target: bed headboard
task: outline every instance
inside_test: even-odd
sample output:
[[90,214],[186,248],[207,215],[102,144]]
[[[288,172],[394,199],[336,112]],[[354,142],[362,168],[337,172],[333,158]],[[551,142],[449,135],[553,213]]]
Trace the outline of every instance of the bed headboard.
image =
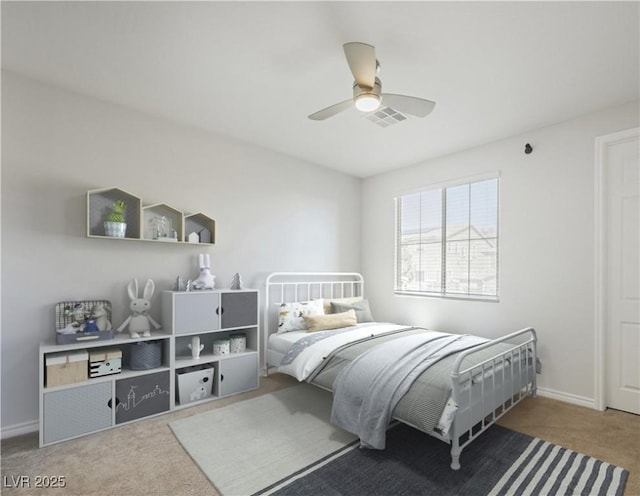
[[364,280],[361,274],[353,272],[273,272],[266,278],[264,298],[263,338],[262,345],[264,364],[266,364],[266,353],[269,334],[277,332],[278,327],[278,306],[282,303],[296,302],[324,298],[332,299],[349,297],[364,296]]

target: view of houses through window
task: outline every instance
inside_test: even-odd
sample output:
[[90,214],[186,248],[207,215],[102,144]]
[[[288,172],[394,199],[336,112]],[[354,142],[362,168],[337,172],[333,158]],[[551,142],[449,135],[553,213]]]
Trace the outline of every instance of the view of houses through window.
[[441,296],[475,297],[493,299],[498,298],[498,206],[499,178],[493,178],[484,180],[442,188],[437,188],[409,194],[396,198],[396,293]]

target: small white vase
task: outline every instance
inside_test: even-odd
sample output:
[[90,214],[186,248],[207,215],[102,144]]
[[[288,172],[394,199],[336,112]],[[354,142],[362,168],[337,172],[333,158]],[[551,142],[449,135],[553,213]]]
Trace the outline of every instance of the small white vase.
[[105,235],[110,237],[114,237],[123,238],[125,237],[127,223],[105,221],[104,223]]

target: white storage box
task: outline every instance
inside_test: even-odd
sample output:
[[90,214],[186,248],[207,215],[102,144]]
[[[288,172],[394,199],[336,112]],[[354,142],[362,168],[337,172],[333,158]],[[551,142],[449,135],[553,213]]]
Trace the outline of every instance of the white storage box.
[[176,370],[176,398],[179,404],[183,405],[210,397],[213,393],[213,381],[214,367],[211,363],[206,365],[199,365]]
[[46,387],[52,387],[75,383],[83,382],[88,380],[88,354],[87,350],[80,350],[76,351],[70,351],[58,353],[53,353],[46,355],[45,361],[46,367]]
[[231,334],[229,338],[230,346],[230,353],[242,353],[246,351],[246,334],[236,333],[238,334]]
[[230,343],[229,339],[222,339],[213,341],[213,355],[228,355],[230,352]]
[[122,369],[122,351],[117,348],[108,348],[106,349],[100,349],[92,350],[89,354],[89,375],[91,378],[120,373]]

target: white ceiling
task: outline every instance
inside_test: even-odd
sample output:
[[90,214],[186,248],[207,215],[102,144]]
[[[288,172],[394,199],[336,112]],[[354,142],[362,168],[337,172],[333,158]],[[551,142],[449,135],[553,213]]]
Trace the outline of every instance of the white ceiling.
[[[201,128],[362,177],[405,166],[639,98],[639,2],[95,2],[2,2],[2,67],[53,84]],[[352,78],[342,52],[343,42],[360,41],[375,45],[382,68],[383,91],[413,95],[438,102],[433,113],[424,119],[415,118],[383,129],[350,110],[320,123],[306,118],[309,113],[351,97]]]

